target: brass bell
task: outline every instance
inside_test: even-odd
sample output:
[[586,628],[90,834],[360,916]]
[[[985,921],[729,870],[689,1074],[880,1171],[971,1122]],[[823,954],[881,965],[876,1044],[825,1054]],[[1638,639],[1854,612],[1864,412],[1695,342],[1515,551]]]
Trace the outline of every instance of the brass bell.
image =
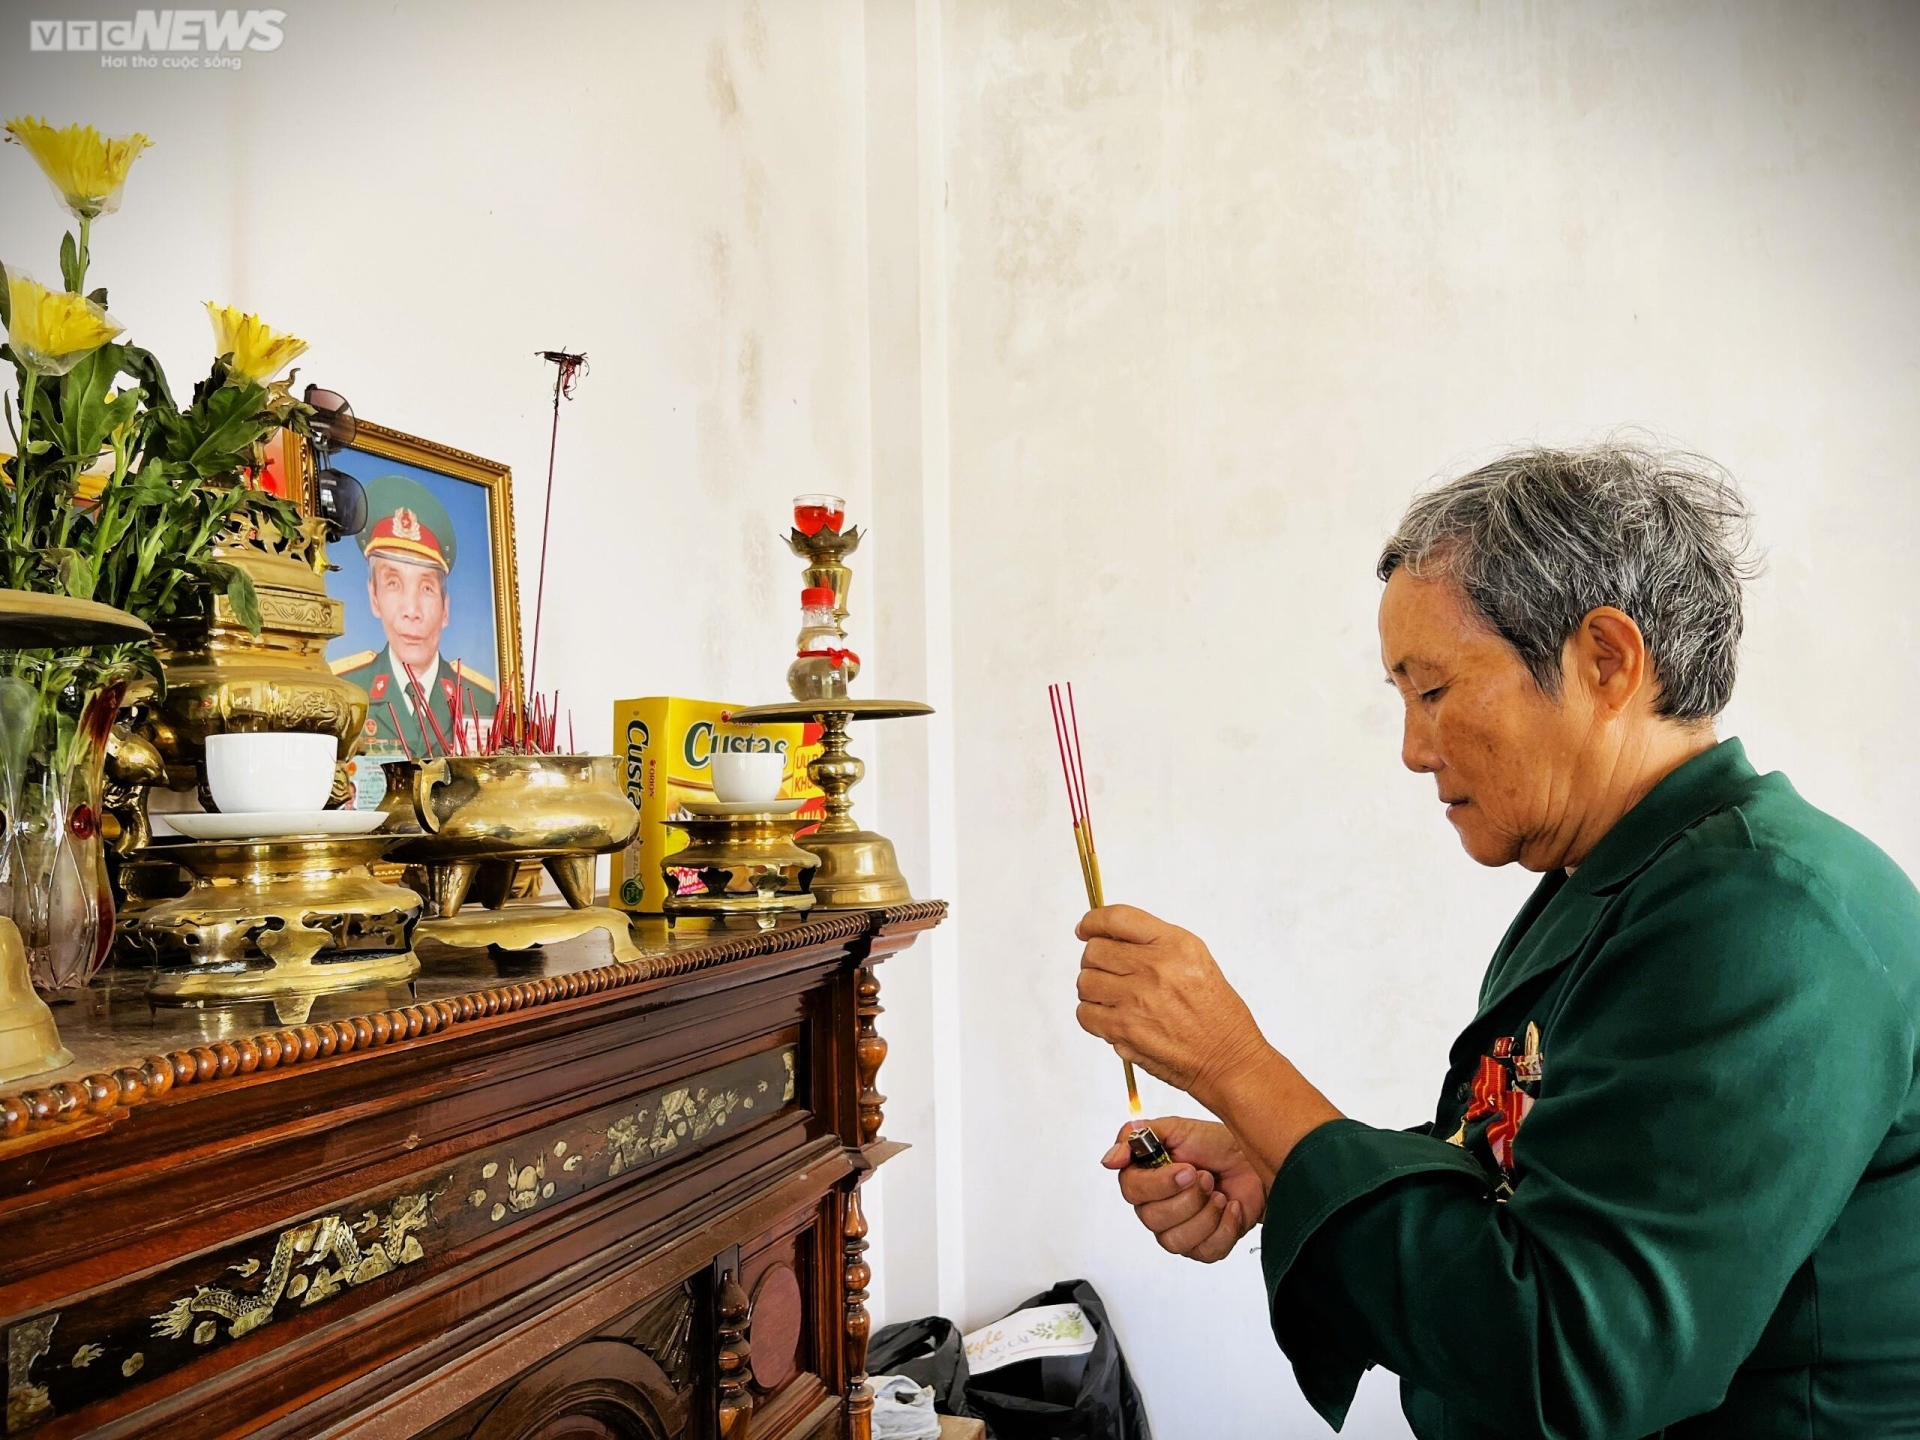
[[0,1084],[64,1066],[72,1061],[71,1053],[62,1045],[50,1007],[32,989],[27,961],[19,932],[12,920],[0,915]]

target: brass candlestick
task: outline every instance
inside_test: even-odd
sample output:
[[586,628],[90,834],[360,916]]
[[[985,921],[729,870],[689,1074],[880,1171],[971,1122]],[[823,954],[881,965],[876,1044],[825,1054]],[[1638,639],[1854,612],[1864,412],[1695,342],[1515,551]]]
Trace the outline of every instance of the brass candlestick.
[[913,899],[890,840],[857,824],[852,817],[849,793],[865,774],[864,762],[848,752],[850,722],[931,715],[933,707],[916,701],[849,699],[764,705],[732,712],[729,718],[738,723],[819,723],[822,727],[822,753],[809,764],[809,777],[824,794],[825,819],[798,843],[821,859],[811,884],[817,907],[825,909],[876,908],[905,903]]
[[811,536],[795,527],[787,538],[790,550],[807,563],[803,573],[803,585],[807,587],[826,587],[834,592],[836,618],[843,620],[847,618],[852,573],[844,560],[857,549],[863,536],[857,526],[842,532],[823,526]]
[[[809,693],[791,679],[795,702],[757,706],[733,712],[728,718],[739,723],[818,723],[822,728],[822,753],[809,764],[809,778],[824,793],[825,820],[799,842],[821,860],[810,887],[819,909],[872,908],[907,903],[912,897],[889,839],[860,827],[852,818],[849,792],[865,774],[864,762],[849,753],[848,725],[854,721],[931,715],[932,707],[917,701],[838,698],[800,698]],[[852,575],[845,562],[863,538],[857,527],[839,530],[845,511],[836,503],[831,509],[814,512],[825,521],[810,534],[796,526],[787,539],[792,552],[806,561],[804,585],[832,589],[836,619],[845,620]],[[806,496],[796,500],[796,519],[804,521],[805,502],[829,500],[833,497]]]

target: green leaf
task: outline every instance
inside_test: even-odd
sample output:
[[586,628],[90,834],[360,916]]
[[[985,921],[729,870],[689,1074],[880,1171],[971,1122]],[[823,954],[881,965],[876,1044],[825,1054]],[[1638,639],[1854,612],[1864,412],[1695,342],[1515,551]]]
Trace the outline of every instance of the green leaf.
[[249,573],[237,566],[230,566],[225,593],[236,616],[253,635],[259,635],[263,626],[256,587]]
[[89,293],[87,299],[103,308],[108,308],[108,290],[104,287],[98,287]]
[[166,675],[157,655],[149,645],[139,644],[125,647],[127,660],[140,672],[152,679],[156,683],[157,693],[154,698],[156,702],[166,699],[167,689]]
[[199,431],[189,452],[180,458],[204,478],[229,473],[241,467],[252,445],[274,427],[273,417],[265,412],[266,390],[256,384],[223,386],[206,395],[204,402],[198,399],[187,415],[188,426]]
[[57,417],[49,428],[62,453],[82,469],[91,464],[105,446],[114,427],[132,414],[138,403],[137,392],[130,391],[110,405],[107,397],[120,373],[124,348],[108,344],[81,359],[57,386]]
[[156,414],[164,414],[178,420],[178,406],[174,400],[164,372],[156,358],[144,348],[124,344],[122,365],[125,372],[140,383],[150,397]]
[[74,235],[68,231],[63,237],[60,248],[60,265],[64,286],[69,292],[78,293],[83,282],[77,244]]
[[57,569],[61,585],[67,594],[77,599],[93,599],[95,584],[95,573],[91,561],[78,550],[68,550],[60,560]]

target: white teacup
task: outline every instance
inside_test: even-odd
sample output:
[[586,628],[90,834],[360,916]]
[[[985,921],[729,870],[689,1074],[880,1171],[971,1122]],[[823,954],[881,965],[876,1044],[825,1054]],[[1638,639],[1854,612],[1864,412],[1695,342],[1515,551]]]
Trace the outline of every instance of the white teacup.
[[717,752],[711,758],[711,775],[715,796],[724,803],[770,802],[778,798],[786,766],[785,752],[769,750],[748,752],[728,751]]
[[324,810],[333,785],[338,744],[334,735],[304,732],[210,734],[204,744],[207,782],[218,810],[227,814],[315,811]]

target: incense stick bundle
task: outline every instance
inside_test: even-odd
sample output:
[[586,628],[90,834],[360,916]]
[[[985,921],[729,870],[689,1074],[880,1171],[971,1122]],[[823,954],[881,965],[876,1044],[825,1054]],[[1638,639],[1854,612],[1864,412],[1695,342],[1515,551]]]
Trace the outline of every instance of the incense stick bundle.
[[[1049,686],[1049,697],[1073,823],[1076,849],[1080,862],[1089,908],[1104,908],[1105,902],[1085,780],[1084,763],[1071,684]],[[1158,1138],[1143,1121],[1133,1132],[1132,1147],[1136,1162],[1150,1168],[1167,1163],[1170,1158]],[[1133,1063],[1122,1058],[1131,1116],[1140,1117],[1142,1110]]]

